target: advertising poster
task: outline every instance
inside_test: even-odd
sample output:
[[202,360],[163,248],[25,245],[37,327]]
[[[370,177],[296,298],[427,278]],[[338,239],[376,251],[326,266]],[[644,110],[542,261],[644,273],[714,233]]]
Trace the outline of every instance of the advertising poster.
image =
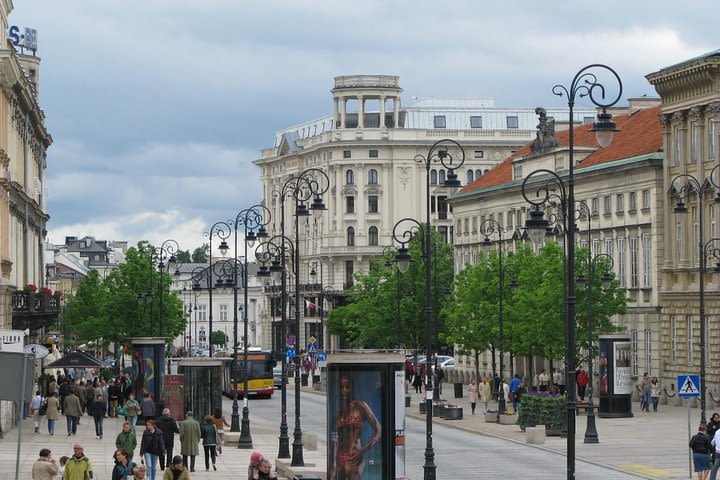
[[[164,356],[161,352],[164,345],[160,344],[135,344],[132,360],[133,375],[132,376],[133,383],[136,393],[136,397],[141,399],[145,392],[149,392],[155,400],[159,400],[160,390],[162,383],[163,370],[162,360]],[[155,363],[160,359],[159,369]]]
[[185,376],[177,374],[165,375],[162,396],[164,400],[164,406],[170,409],[170,414],[176,419],[181,419],[185,418],[185,394],[184,390]]
[[387,446],[383,444],[387,437],[382,430],[384,420],[382,414],[383,400],[387,386],[383,385],[383,374],[386,369],[385,365],[370,365],[362,366],[344,365],[328,372],[328,429],[330,434],[328,449],[328,471],[330,480],[383,480],[390,478],[389,473],[383,471],[389,459],[383,459],[383,452],[387,451]]
[[631,342],[613,342],[614,366],[614,371],[613,394],[618,395],[628,395],[632,393],[631,364],[631,358],[630,354]]
[[394,446],[395,456],[395,479],[405,479],[405,376],[404,371],[398,369],[395,373],[395,438]]
[[600,394],[608,394],[609,392],[608,386],[609,382],[609,372],[608,357],[609,343],[605,341],[601,341],[599,347],[599,368],[600,390]]

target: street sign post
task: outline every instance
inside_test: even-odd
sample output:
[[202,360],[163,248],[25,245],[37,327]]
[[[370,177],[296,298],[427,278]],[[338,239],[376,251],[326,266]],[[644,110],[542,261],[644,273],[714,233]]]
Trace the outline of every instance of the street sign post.
[[[689,375],[677,375],[678,395],[681,398],[696,398],[700,397],[700,376],[691,374]],[[688,406],[688,438],[692,436],[690,402],[687,402]],[[692,455],[689,451],[689,477],[692,477]]]

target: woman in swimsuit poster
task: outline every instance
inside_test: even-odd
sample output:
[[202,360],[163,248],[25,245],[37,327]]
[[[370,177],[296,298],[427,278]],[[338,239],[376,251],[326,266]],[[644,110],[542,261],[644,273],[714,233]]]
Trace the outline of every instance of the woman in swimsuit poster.
[[[364,384],[366,393],[377,402],[381,397],[381,389],[379,383],[379,376],[377,372],[341,372],[339,378],[339,404],[335,413],[332,438],[333,454],[333,464],[330,480],[367,480],[374,479],[379,472],[363,475],[368,458],[367,452],[381,440],[381,424],[366,401],[353,399],[354,381]],[[379,464],[380,458],[368,461]],[[375,392],[369,389],[376,385]],[[378,475],[376,479],[381,480]]]

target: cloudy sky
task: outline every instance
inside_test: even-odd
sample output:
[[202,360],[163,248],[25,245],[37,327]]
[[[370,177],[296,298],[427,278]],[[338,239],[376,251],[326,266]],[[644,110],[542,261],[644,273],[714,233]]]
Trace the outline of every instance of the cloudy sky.
[[715,1],[696,0],[691,3],[663,0],[651,2],[501,1],[288,0],[262,1],[222,0],[70,0],[16,0],[9,24],[38,29],[38,55],[42,58],[40,99],[54,142],[48,153],[49,240],[61,244],[65,235],[93,235],[100,239],[161,242],[170,237],[191,251],[203,242],[202,234],[214,221],[226,219],[260,200],[259,174],[251,162],[274,141],[274,132],[332,112],[331,83],[337,74],[399,74],[406,105],[412,96],[492,96],[499,107],[562,105],[550,92],[554,83],[568,84],[577,70],[590,63],[605,63],[616,69],[624,81],[624,97],[655,94],[643,76],[666,66],[720,48],[712,39],[716,28]]

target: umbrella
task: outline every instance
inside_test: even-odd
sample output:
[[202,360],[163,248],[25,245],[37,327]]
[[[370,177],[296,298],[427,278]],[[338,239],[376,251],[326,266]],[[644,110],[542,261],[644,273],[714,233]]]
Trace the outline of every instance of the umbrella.
[[66,355],[62,358],[54,361],[46,366],[46,368],[100,368],[104,367],[103,363],[87,353],[80,351],[75,351]]

